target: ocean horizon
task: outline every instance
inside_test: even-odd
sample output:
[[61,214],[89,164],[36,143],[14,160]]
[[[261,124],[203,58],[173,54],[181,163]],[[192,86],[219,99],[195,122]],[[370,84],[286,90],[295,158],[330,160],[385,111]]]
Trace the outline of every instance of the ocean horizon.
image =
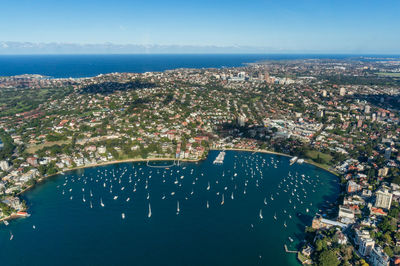
[[74,54],[66,55],[0,55],[0,76],[12,76],[26,74],[37,74],[54,78],[74,78],[91,77],[103,74],[118,72],[130,72],[135,73],[154,72],[170,70],[181,68],[212,68],[235,67],[243,66],[247,63],[252,63],[264,60],[284,60],[307,59],[334,59],[382,57],[387,58],[400,56],[396,55],[378,55],[334,54],[92,54]]

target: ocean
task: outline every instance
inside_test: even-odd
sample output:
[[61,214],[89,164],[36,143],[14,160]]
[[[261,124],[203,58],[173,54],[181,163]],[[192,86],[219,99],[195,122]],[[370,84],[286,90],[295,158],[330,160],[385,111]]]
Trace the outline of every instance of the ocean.
[[23,195],[29,206],[30,217],[11,221],[8,226],[0,224],[0,258],[3,265],[208,265],[299,265],[294,254],[285,253],[285,243],[291,251],[299,247],[304,237],[304,228],[311,224],[312,218],[322,207],[335,201],[339,192],[338,178],[330,173],[308,164],[295,164],[290,166],[288,157],[268,154],[227,151],[223,165],[212,164],[219,152],[211,151],[207,159],[196,163],[183,163],[167,167],[174,162],[124,163],[82,169],[51,177]]
[[101,74],[117,72],[132,72],[139,73],[155,71],[162,71],[180,68],[206,68],[237,67],[242,66],[246,63],[251,63],[263,60],[279,60],[315,58],[334,58],[341,59],[351,57],[355,57],[350,55],[318,55],[296,54],[207,54],[190,55],[186,54],[173,55],[167,54],[138,54],[136,55],[0,55],[0,76],[9,76],[25,74],[38,74],[48,76],[55,78],[68,78],[91,77]]

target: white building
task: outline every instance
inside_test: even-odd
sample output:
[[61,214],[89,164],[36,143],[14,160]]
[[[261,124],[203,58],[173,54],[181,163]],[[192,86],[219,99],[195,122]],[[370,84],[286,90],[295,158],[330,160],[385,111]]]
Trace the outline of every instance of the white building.
[[0,161],[0,169],[4,171],[8,171],[10,168],[10,166],[8,162],[6,161]]
[[375,243],[375,241],[370,238],[362,238],[359,245],[359,250],[358,250],[361,255],[365,257],[370,255],[374,247]]
[[346,94],[346,89],[343,87],[342,86],[339,90],[340,97],[341,96],[345,96]]
[[339,206],[339,209],[338,220],[343,223],[347,224],[354,223],[355,215],[353,210],[345,206]]
[[375,207],[387,209],[390,209],[391,204],[392,200],[392,195],[387,188],[382,188],[376,192],[376,196]]
[[244,115],[239,115],[238,119],[238,123],[240,127],[241,127],[245,126],[246,120],[246,116]]
[[98,153],[102,154],[106,153],[106,147],[102,146],[97,149]]

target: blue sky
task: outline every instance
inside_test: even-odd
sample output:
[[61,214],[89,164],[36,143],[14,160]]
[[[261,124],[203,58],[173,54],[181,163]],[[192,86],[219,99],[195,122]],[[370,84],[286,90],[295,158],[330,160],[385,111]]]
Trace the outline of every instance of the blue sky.
[[400,0],[388,1],[384,0],[368,1],[348,0],[344,1],[314,0],[232,0],[228,1],[220,0],[183,1],[179,0],[57,0],[0,0],[1,5],[0,26],[0,41],[47,43],[51,42],[88,44],[109,42],[115,44],[191,45],[242,46],[261,47],[276,51],[347,52],[400,53]]

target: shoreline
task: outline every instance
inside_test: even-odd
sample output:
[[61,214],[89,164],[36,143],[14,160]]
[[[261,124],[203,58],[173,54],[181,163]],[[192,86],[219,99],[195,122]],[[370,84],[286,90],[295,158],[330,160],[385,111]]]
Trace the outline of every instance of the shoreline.
[[[293,156],[288,154],[276,152],[268,150],[264,150],[260,149],[256,150],[249,149],[233,148],[224,149],[224,150],[239,151],[243,151],[261,153],[270,154],[283,156],[288,157],[295,157]],[[304,163],[310,164],[321,169],[330,173],[338,177],[340,176],[340,174],[332,170],[326,168],[319,164],[312,161],[308,159],[304,159]],[[214,150],[220,150],[218,149],[211,149]]]
[[[20,196],[26,192],[32,189],[40,183],[44,182],[47,179],[57,175],[61,175],[67,172],[83,169],[96,167],[109,165],[123,163],[147,162],[148,161],[156,162],[169,161],[176,161],[189,162],[196,163],[206,159],[208,157],[208,153],[206,158],[198,159],[181,159],[177,160],[176,158],[145,158],[147,159],[139,158],[135,158],[119,160],[110,161],[76,167],[63,170],[54,174],[42,177],[37,179],[35,183],[27,187],[18,193],[17,192],[16,196]],[[257,149],[233,148],[228,148],[226,149],[210,149],[210,151],[224,151],[222,150],[231,151],[239,151],[277,155],[288,157],[294,157],[288,154],[276,152],[268,150]],[[339,174],[331,170],[325,168],[312,161],[306,160],[305,159],[305,163],[312,165],[339,177]],[[22,217],[14,213],[9,216],[0,219],[0,222],[7,220],[13,220]]]
[[[96,167],[109,165],[123,163],[135,162],[160,161],[177,161],[177,160],[178,159],[170,158],[150,158],[146,159],[140,158],[134,158],[130,159],[118,160],[104,162],[88,165],[80,166],[72,168],[65,169],[57,173],[42,177],[36,180],[35,184],[29,186],[18,193],[15,195],[19,196],[31,189],[35,187],[37,184],[42,182],[49,178],[57,175],[61,175],[67,172],[83,169]],[[204,159],[180,159],[178,161],[187,162],[198,162]]]

